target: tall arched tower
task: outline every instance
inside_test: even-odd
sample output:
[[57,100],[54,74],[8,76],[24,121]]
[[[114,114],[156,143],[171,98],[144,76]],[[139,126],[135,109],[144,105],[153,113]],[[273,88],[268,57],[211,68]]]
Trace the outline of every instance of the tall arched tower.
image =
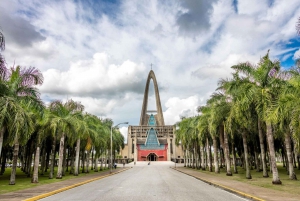
[[[182,157],[183,155],[182,151],[175,151],[182,148],[175,146],[175,125],[165,125],[161,104],[158,86],[157,82],[156,77],[153,71],[151,70],[148,75],[146,83],[143,102],[141,111],[140,122],[138,126],[134,126],[130,125],[128,128],[128,134],[127,143],[126,147],[128,155],[127,154],[128,160],[141,161],[168,161],[177,159]],[[156,104],[156,110],[147,110],[148,103],[149,89],[150,81],[153,80],[155,94]],[[177,153],[175,156],[175,152]]]
[[151,70],[148,75],[148,76],[145,89],[143,102],[140,119],[140,126],[144,125],[148,125],[149,116],[147,113],[148,100],[149,88],[150,82],[152,78],[153,81],[155,93],[156,103],[156,110],[157,114],[155,116],[156,124],[159,126],[165,126],[164,121],[161,104],[159,93],[159,91],[157,81],[154,73],[153,70]]

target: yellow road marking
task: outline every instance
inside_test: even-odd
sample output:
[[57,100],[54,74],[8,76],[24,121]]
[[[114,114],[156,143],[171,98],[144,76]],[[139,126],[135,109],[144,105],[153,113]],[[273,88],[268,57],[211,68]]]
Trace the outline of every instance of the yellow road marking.
[[225,190],[235,193],[244,197],[249,198],[253,200],[260,201],[265,201],[265,200],[254,196],[243,192],[239,191],[236,190],[220,184],[214,183],[212,182],[201,178],[185,172],[174,168],[172,167],[173,169],[188,175],[198,179],[212,185],[220,187]]
[[48,197],[55,194],[68,190],[72,188],[74,188],[78,186],[79,186],[92,182],[96,180],[102,179],[109,176],[119,173],[126,170],[130,169],[131,168],[126,168],[125,170],[123,169],[117,172],[114,172],[114,173],[102,176],[88,180],[69,186],[58,189],[53,191],[36,196],[23,200],[24,201],[35,201],[43,198]]

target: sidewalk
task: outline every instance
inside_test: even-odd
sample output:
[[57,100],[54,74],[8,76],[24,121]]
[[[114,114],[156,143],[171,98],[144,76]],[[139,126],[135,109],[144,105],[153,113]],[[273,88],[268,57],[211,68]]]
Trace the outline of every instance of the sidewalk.
[[[65,189],[74,187],[77,185],[82,185],[82,184],[90,182],[90,180],[95,180],[103,178],[110,175],[110,171],[103,171],[105,172],[101,172],[92,174],[88,174],[84,176],[70,179],[64,181],[48,184],[41,185],[36,187],[26,189],[0,195],[0,201],[19,201],[31,198],[42,194],[49,193],[55,191],[59,191],[59,189]],[[121,168],[113,169],[111,174],[115,174],[129,169],[131,168],[127,167],[125,168]]]
[[[254,197],[253,200],[279,201],[299,201],[300,197],[296,195],[290,194],[282,191],[278,191],[261,187],[252,185],[237,181],[236,180],[220,178],[212,175],[203,173],[200,171],[195,170],[190,168],[178,167],[176,170],[183,173],[191,176],[210,184],[210,185],[214,185],[219,187],[225,190],[233,192],[233,191],[238,194],[242,195],[245,194],[249,199],[249,196]],[[259,199],[255,199],[255,197],[257,198]],[[175,170],[173,167],[172,168]]]

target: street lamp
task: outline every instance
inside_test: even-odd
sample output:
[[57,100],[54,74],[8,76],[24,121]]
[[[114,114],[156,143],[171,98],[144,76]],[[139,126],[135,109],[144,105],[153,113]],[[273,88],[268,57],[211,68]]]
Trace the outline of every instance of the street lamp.
[[122,122],[124,123],[120,123],[114,126],[113,125],[112,123],[111,130],[111,135],[110,136],[111,140],[110,138],[111,142],[110,144],[111,146],[111,151],[110,149],[111,153],[110,152],[111,156],[111,162],[110,169],[110,173],[112,173],[112,129],[116,127],[121,124],[128,124],[128,122]]

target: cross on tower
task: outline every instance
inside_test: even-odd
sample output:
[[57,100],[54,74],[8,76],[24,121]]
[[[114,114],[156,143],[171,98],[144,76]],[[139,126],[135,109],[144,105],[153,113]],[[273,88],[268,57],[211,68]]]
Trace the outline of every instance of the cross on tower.
[[151,62],[151,69],[152,71],[152,66],[153,64]]

